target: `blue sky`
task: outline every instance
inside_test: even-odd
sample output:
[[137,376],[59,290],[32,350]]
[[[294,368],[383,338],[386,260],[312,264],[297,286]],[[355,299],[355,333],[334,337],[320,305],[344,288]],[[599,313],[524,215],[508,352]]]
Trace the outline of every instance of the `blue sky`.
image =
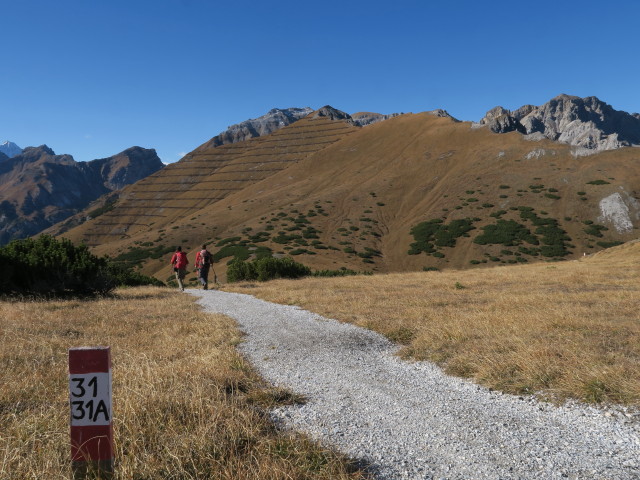
[[565,0],[529,2],[501,1],[430,1],[324,0],[320,1],[108,0],[0,0],[0,142],[9,139],[22,147],[45,144],[80,161],[111,156],[133,145],[156,149],[163,162],[172,162],[236,122],[260,116],[272,108],[333,106],[347,112],[418,112],[442,107],[461,120],[476,120],[497,104],[513,110],[524,104],[540,105],[560,93],[598,97],[620,110],[640,112],[640,59],[638,36],[640,1],[632,0],[606,2]]

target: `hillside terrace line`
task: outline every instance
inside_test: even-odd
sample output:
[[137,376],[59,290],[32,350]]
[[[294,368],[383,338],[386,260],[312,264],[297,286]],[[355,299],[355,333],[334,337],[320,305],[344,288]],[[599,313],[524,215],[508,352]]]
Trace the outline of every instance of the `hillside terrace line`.
[[[149,225],[136,222],[136,218],[142,216],[169,219],[181,217],[180,211],[191,211],[203,208],[226,197],[233,192],[239,191],[244,188],[192,188],[201,184],[230,183],[257,183],[340,140],[358,129],[348,125],[335,127],[342,120],[328,120],[324,118],[306,118],[265,137],[257,137],[241,142],[213,147],[200,147],[211,151],[192,151],[181,160],[142,180],[128,189],[120,204],[114,207],[114,211],[103,214],[101,219],[88,226],[92,229],[82,235],[90,246],[101,244],[99,237],[130,237],[141,230],[129,231],[130,227],[145,227],[149,230]],[[152,209],[152,213],[124,213],[142,208],[140,201]],[[258,161],[239,161],[251,157],[278,157],[274,159]],[[281,168],[256,168],[266,164],[272,165],[281,164]],[[211,196],[192,196],[191,193],[210,192]],[[170,185],[175,188],[153,189],[155,185]],[[161,181],[167,178],[183,178],[181,182]],[[109,222],[110,217],[121,219],[118,223]],[[150,194],[156,198],[139,198],[145,194]],[[333,138],[333,140],[313,141],[319,138]],[[229,174],[233,178],[218,178]],[[280,145],[262,145],[265,143],[276,143]],[[208,171],[202,172],[203,167],[209,167]],[[237,168],[255,165],[254,168]],[[115,232],[112,227],[120,227]],[[256,176],[255,172],[265,174]],[[263,153],[265,149],[272,151]]]

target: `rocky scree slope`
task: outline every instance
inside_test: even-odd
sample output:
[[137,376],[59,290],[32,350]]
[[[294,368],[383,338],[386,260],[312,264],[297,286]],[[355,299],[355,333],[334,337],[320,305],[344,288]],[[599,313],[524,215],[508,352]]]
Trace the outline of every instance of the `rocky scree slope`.
[[496,133],[505,133],[515,131],[538,138],[543,137],[578,147],[573,153],[580,155],[590,154],[599,151],[616,149],[627,146],[640,146],[640,114],[631,114],[613,109],[610,105],[593,96],[584,98],[562,94],[540,106],[526,105],[512,112],[500,106],[490,109],[477,125],[486,126]]

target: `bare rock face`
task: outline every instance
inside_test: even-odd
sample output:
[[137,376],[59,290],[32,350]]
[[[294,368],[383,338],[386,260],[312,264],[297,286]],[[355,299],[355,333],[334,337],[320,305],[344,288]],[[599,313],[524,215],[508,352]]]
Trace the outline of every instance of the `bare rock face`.
[[326,117],[332,120],[342,120],[348,122],[346,123],[355,124],[351,116],[344,112],[327,105],[315,111],[312,118]]
[[28,147],[21,154],[0,163],[0,245],[14,239],[34,235],[54,224],[65,219],[81,210],[98,197],[135,182],[159,170],[163,165],[154,150],[137,147],[133,147],[112,157],[85,162],[76,162],[71,155],[58,155],[46,145],[38,147]]
[[352,114],[351,117],[355,125],[362,127],[370,125],[396,117],[402,114],[397,113],[389,114],[383,114],[368,112],[357,112],[359,113]]
[[222,145],[244,141],[256,137],[267,135],[277,130],[311,114],[314,111],[309,107],[303,108],[294,108],[282,109],[274,108],[264,115],[255,119],[250,119],[231,126],[225,131],[214,137],[202,146],[208,148]]
[[500,107],[490,110],[479,123],[488,126],[493,132],[502,133],[515,130],[528,135],[541,135],[549,139],[576,146],[582,151],[598,151],[615,149],[627,146],[640,146],[640,115],[615,110],[609,105],[595,97],[582,98],[562,94],[541,106],[526,105],[512,112]]
[[445,118],[449,118],[456,122],[460,121],[454,117],[447,112],[446,110],[440,109],[436,109],[434,110],[426,112],[428,113],[435,116]]
[[511,114],[511,112],[499,106],[487,112],[485,116],[478,122],[482,125],[486,125],[491,130],[496,133],[505,133],[513,131],[518,131],[524,134],[524,129],[521,123],[516,120]]

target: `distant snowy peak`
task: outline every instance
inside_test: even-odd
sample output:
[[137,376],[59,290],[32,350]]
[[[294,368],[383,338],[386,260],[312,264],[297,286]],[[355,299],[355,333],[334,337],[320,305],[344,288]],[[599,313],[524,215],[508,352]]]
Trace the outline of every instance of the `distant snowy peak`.
[[15,156],[21,154],[23,150],[19,146],[12,142],[8,140],[0,144],[0,151],[10,158]]

